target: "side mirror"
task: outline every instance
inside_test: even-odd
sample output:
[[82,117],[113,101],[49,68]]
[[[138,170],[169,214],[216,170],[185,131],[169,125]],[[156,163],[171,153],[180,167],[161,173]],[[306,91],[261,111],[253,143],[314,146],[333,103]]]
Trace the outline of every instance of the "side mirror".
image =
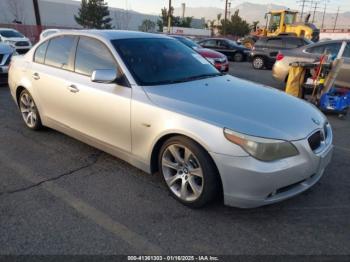
[[117,79],[118,78],[118,74],[116,70],[117,69],[97,69],[99,70],[94,70],[92,74],[91,79],[92,82],[103,83],[111,83]]

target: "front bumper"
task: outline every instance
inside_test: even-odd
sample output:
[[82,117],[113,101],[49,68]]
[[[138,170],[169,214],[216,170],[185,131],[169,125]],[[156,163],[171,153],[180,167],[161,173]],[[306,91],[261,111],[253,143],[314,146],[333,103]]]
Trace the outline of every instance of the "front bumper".
[[229,206],[244,208],[253,208],[278,202],[292,197],[303,192],[316,184],[322,176],[327,165],[330,163],[333,151],[332,136],[330,136],[325,147],[320,152],[316,153],[312,151],[308,143],[307,139],[293,142],[299,151],[299,155],[292,157],[272,162],[263,162],[251,157],[235,157],[213,153],[211,154],[219,170],[223,186],[224,196],[224,203]]

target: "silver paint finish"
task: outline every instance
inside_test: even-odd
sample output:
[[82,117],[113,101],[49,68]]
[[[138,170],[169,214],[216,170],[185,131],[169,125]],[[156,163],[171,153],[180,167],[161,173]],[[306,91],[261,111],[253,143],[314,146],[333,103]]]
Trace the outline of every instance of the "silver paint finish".
[[[110,50],[130,84],[130,88],[113,83],[96,83],[91,81],[90,77],[32,62],[33,55],[37,45],[23,57],[16,57],[13,61],[9,74],[9,84],[12,96],[16,99],[16,91],[18,87],[25,87],[32,96],[40,113],[43,125],[56,129],[118,157],[147,172],[151,172],[151,161],[152,153],[158,141],[165,136],[177,134],[187,136],[201,145],[212,157],[219,171],[223,185],[226,204],[241,207],[252,207],[276,202],[265,197],[279,188],[317,174],[319,178],[326,165],[322,158],[330,159],[332,144],[332,135],[330,131],[328,144],[317,154],[311,151],[307,143],[307,137],[320,127],[312,119],[320,120],[320,126],[325,125],[326,119],[322,113],[309,104],[279,91],[229,76],[224,76],[178,84],[146,87],[138,86],[123,62],[108,40],[117,38],[160,37],[166,36],[132,32],[104,31],[74,31],[61,34],[80,35],[96,38],[103,42]],[[252,158],[240,147],[228,141],[223,134],[224,127],[249,135],[291,141],[300,151],[298,156],[267,163]],[[289,198],[303,190],[297,190],[288,193]],[[60,34],[45,37],[45,41]],[[76,88],[77,92],[72,92],[72,86]],[[40,77],[35,80],[34,74]]]

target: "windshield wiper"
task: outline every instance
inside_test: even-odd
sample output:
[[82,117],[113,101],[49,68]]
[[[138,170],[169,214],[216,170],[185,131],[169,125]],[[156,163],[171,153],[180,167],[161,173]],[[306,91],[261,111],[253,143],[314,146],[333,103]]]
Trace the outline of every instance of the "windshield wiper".
[[191,81],[204,79],[214,77],[221,76],[224,74],[220,73],[216,73],[214,74],[205,74],[194,76],[184,78],[176,80],[169,81],[169,83],[178,83],[187,82]]

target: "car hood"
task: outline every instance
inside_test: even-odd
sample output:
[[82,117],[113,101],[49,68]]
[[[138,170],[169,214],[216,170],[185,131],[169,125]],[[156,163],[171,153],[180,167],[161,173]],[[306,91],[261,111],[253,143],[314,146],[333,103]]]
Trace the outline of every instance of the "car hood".
[[238,132],[254,136],[292,141],[303,139],[308,136],[311,132],[322,126],[326,120],[325,116],[314,106],[298,98],[293,97],[278,90],[251,82],[226,75],[218,77],[177,84],[154,86],[146,86],[144,89],[151,101],[159,107],[192,117],[215,125],[223,128],[225,127]]
[[15,41],[17,42],[22,41],[30,42],[31,41],[27,38],[17,37],[2,37],[6,40]]
[[0,43],[0,54],[6,54],[13,53],[14,50],[13,49],[10,45],[6,44]]
[[195,49],[198,53],[207,58],[224,58],[227,57],[223,54],[213,50],[205,48],[198,48],[196,49]]

